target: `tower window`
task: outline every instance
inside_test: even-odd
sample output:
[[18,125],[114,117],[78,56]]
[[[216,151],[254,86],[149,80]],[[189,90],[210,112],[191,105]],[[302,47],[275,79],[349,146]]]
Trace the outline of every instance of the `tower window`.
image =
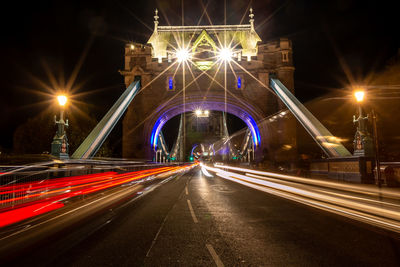
[[282,62],[289,62],[289,52],[287,51],[283,51],[282,54]]
[[168,77],[167,80],[167,89],[170,90],[174,90],[174,81],[173,77]]
[[237,76],[236,82],[235,85],[236,89],[244,89],[244,80],[242,76]]

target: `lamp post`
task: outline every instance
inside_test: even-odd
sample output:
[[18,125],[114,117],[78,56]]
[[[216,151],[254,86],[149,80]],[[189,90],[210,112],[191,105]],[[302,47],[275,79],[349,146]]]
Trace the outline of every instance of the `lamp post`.
[[375,154],[375,163],[377,170],[377,182],[379,187],[381,187],[381,176],[380,168],[379,149],[379,145],[378,138],[377,127],[376,122],[377,118],[376,114],[374,110],[372,110],[372,115],[373,133],[374,138]]
[[373,130],[373,141],[370,135],[367,128],[367,122],[370,116],[363,116],[362,103],[364,99],[365,93],[364,91],[355,91],[354,95],[358,104],[359,116],[357,119],[353,115],[353,122],[358,124],[357,131],[355,135],[354,144],[354,155],[357,156],[375,157],[375,165],[377,169],[376,176],[377,174],[377,183],[380,188],[381,185],[381,177],[379,155],[379,145],[377,131],[376,120],[377,116],[374,110],[371,111],[371,118]]
[[353,141],[354,147],[354,156],[361,156],[372,157],[374,156],[372,139],[368,131],[367,126],[367,122],[370,117],[363,114],[362,104],[364,100],[365,96],[365,91],[357,91],[353,93],[358,104],[358,118],[353,114],[353,123],[356,124],[357,122],[357,130]]
[[69,151],[69,146],[67,137],[65,129],[65,127],[68,127],[68,118],[65,122],[64,119],[64,109],[67,102],[67,97],[64,95],[59,95],[58,97],[57,95],[57,100],[60,107],[60,118],[57,122],[57,118],[55,114],[55,118],[54,116],[55,123],[58,127],[57,126],[57,131],[55,135],[51,144],[51,154],[61,159],[68,159],[69,157],[68,153]]

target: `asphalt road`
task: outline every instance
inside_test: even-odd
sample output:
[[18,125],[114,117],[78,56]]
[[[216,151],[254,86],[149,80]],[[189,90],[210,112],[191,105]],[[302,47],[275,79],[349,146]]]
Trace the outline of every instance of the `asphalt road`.
[[28,252],[12,262],[16,265],[45,266],[222,266],[373,266],[400,266],[400,238],[395,234],[377,229],[371,226],[274,196],[216,177],[204,177],[197,168],[189,173],[171,180],[137,201],[81,224],[79,228],[70,230]]

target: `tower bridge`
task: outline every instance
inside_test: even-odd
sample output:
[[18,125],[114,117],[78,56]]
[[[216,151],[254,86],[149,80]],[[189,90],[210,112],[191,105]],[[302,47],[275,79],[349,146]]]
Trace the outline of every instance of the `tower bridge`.
[[[54,160],[31,165],[0,167],[0,260],[13,266],[44,265],[52,266],[153,265],[203,265],[207,266],[260,265],[347,265],[360,262],[373,266],[384,265],[397,266],[400,228],[400,202],[398,189],[382,187],[375,111],[373,116],[375,151],[371,145],[367,125],[368,118],[359,103],[358,117],[352,119],[358,124],[354,145],[354,156],[294,96],[292,46],[287,37],[269,41],[262,41],[254,27],[254,15],[250,9],[248,25],[159,26],[157,10],[154,17],[154,31],[146,44],[130,43],[125,45],[125,67],[120,71],[127,87],[110,109],[69,159],[63,107],[58,121],[58,130],[52,144]],[[293,166],[290,176],[284,169],[260,164],[230,164],[229,160],[260,161],[267,158],[280,167],[296,157],[296,127],[295,118],[328,157],[308,162],[310,166]],[[123,159],[92,159],[120,119],[123,119]],[[399,163],[382,163],[386,186],[396,186],[395,173],[400,167]],[[232,135],[228,132],[229,114],[243,121],[244,128]],[[164,136],[173,135],[165,125],[173,118],[178,122],[176,137],[172,145]],[[371,152],[375,152],[377,178],[373,175],[374,165]],[[362,101],[365,92],[358,91],[356,101]],[[372,183],[376,181],[378,187],[347,182]],[[60,96],[60,106],[65,105],[66,98]],[[199,161],[188,163],[194,157],[199,157]],[[336,116],[342,122],[345,116]],[[306,177],[299,172],[305,170]]]
[[[123,157],[186,161],[193,152],[193,147],[199,142],[198,138],[187,138],[191,130],[187,123],[194,114],[206,112],[220,118],[221,147],[217,148],[212,144],[207,144],[214,151],[220,151],[224,160],[247,154],[247,159],[258,160],[267,158],[275,162],[290,162],[296,158],[296,125],[294,120],[279,120],[272,130],[266,122],[268,116],[279,113],[280,117],[290,111],[329,158],[350,157],[350,153],[330,131],[323,126],[304,106],[294,95],[292,47],[290,40],[283,38],[263,43],[254,28],[254,15],[251,8],[249,24],[245,25],[164,26],[159,26],[157,9],[154,18],[154,31],[146,44],[130,43],[125,46],[125,68],[119,72],[124,76],[127,89],[75,152],[72,158],[88,158],[93,157],[117,122],[123,115]],[[248,129],[241,146],[241,150],[233,149],[229,135],[226,120],[228,112],[242,120]],[[163,136],[162,128],[170,119],[179,115],[181,116],[177,137],[170,151]],[[202,136],[209,141],[211,137]]]
[[[272,75],[280,80],[294,94],[292,47],[291,41],[286,38],[263,42],[254,28],[254,15],[251,10],[249,23],[241,25],[159,26],[157,11],[154,17],[154,31],[146,44],[130,43],[125,45],[125,67],[120,72],[124,77],[127,88],[136,79],[140,79],[142,88],[130,105],[123,120],[123,157],[150,158],[154,156],[158,136],[164,124],[174,116],[199,109],[221,111],[232,114],[243,120],[249,128],[257,148],[257,155],[261,156],[262,151],[267,151],[273,158],[284,160],[292,159],[296,152],[296,136],[295,125],[293,121],[282,122],[279,126],[280,137],[278,146],[285,146],[293,149],[274,151],[270,145],[271,137],[266,126],[258,125],[257,122],[283,108],[284,104],[277,98],[269,87],[269,80]],[[179,57],[182,52],[187,54],[188,60],[183,63]],[[221,54],[225,53],[229,60],[221,60]],[[191,144],[185,144],[187,150],[191,148]]]

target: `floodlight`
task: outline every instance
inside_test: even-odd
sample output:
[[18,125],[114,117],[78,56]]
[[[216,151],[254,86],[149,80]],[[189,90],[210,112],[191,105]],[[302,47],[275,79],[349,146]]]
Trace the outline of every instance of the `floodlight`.
[[220,60],[227,61],[233,60],[232,59],[232,50],[228,48],[222,48],[219,52],[218,56]]
[[182,62],[188,60],[190,55],[188,50],[184,49],[179,49],[176,53],[177,60],[178,62]]

